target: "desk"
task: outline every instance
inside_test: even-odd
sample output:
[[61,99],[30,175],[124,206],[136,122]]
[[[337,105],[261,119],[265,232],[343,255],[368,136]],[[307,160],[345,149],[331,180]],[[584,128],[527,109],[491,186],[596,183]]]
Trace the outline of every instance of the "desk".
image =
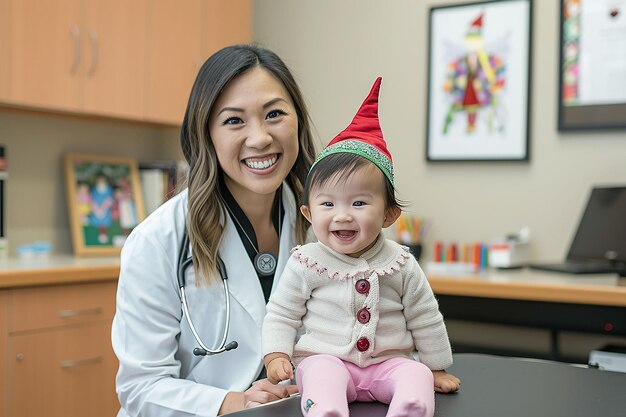
[[[448,370],[462,379],[462,388],[457,394],[436,394],[435,417],[561,417],[587,417],[591,416],[622,417],[626,408],[626,397],[623,390],[626,385],[626,374],[580,367],[556,362],[532,360],[475,354],[454,354],[454,365]],[[301,417],[299,396],[273,404],[229,415],[233,417]],[[350,407],[350,417],[384,417],[387,409],[386,405],[378,403],[353,403]]]
[[551,340],[550,359],[563,360],[559,348],[558,335],[561,330],[620,336],[626,336],[626,287],[623,280],[611,275],[577,276],[573,275],[521,269],[506,271],[491,271],[476,275],[427,275],[445,318],[499,324],[522,326],[546,329],[550,330]]
[[555,272],[537,271],[523,268],[515,270],[500,271],[496,270],[474,275],[455,275],[429,274],[428,270],[425,271],[431,286],[436,294],[489,298],[595,305],[626,307],[626,282],[624,278],[620,279],[615,275],[608,274],[596,275],[583,275],[563,274]]

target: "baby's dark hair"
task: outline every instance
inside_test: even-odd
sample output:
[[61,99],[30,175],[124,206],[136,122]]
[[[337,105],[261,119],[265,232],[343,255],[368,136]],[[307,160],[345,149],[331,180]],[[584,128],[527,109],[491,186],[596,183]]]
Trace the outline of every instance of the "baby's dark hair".
[[[304,205],[309,206],[309,195],[312,188],[322,186],[331,180],[346,180],[356,171],[362,167],[369,165],[374,166],[379,169],[373,162],[359,155],[347,152],[341,152],[326,156],[315,164],[308,174],[304,185],[302,201]],[[386,208],[397,208],[401,210],[404,206],[402,202],[396,198],[394,185],[383,175],[385,186],[385,194]]]

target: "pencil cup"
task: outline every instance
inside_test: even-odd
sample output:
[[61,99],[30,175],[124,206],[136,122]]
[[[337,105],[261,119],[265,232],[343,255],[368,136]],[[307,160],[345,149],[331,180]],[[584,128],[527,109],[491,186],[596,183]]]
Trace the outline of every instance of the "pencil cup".
[[422,251],[422,245],[420,244],[407,244],[409,245],[405,245],[409,248],[410,253],[419,261]]

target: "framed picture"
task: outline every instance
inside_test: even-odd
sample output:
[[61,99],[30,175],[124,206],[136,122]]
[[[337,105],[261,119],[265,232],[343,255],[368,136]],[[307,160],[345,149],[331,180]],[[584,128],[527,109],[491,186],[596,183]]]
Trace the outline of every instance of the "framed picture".
[[529,161],[529,93],[530,89],[532,5],[531,0],[501,0],[477,3],[469,3],[431,8],[429,19],[429,50],[426,161]]
[[74,253],[78,255],[113,255],[118,254],[129,233],[144,218],[144,212],[137,163],[134,159],[93,155],[67,154],[65,158],[66,184],[69,217]]
[[626,129],[626,58],[626,2],[606,0],[561,0],[560,45],[560,63],[558,100],[559,110],[558,129],[562,131],[593,129]]

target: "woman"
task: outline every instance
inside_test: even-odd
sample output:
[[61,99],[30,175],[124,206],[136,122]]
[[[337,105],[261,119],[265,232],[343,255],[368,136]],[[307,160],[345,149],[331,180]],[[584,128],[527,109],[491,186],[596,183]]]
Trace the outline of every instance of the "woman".
[[[271,51],[247,44],[223,48],[208,59],[200,70],[191,92],[181,131],[181,145],[190,169],[187,189],[166,203],[133,230],[123,249],[112,338],[114,350],[120,361],[116,385],[122,408],[117,416],[216,416],[285,397],[297,391],[295,386],[273,385],[263,378],[251,386],[262,370],[261,329],[267,299],[283,269],[292,247],[306,236],[306,222],[297,211],[304,181],[315,154],[307,111],[298,87],[285,64]],[[191,318],[199,340],[210,350],[223,346],[228,310],[218,263],[222,260],[228,277],[230,312],[227,341],[236,341],[239,347],[216,355],[196,356],[193,349],[201,347],[187,319]],[[178,275],[184,269],[184,291],[189,315],[183,313]],[[179,266],[189,256],[194,266],[185,269]]]

